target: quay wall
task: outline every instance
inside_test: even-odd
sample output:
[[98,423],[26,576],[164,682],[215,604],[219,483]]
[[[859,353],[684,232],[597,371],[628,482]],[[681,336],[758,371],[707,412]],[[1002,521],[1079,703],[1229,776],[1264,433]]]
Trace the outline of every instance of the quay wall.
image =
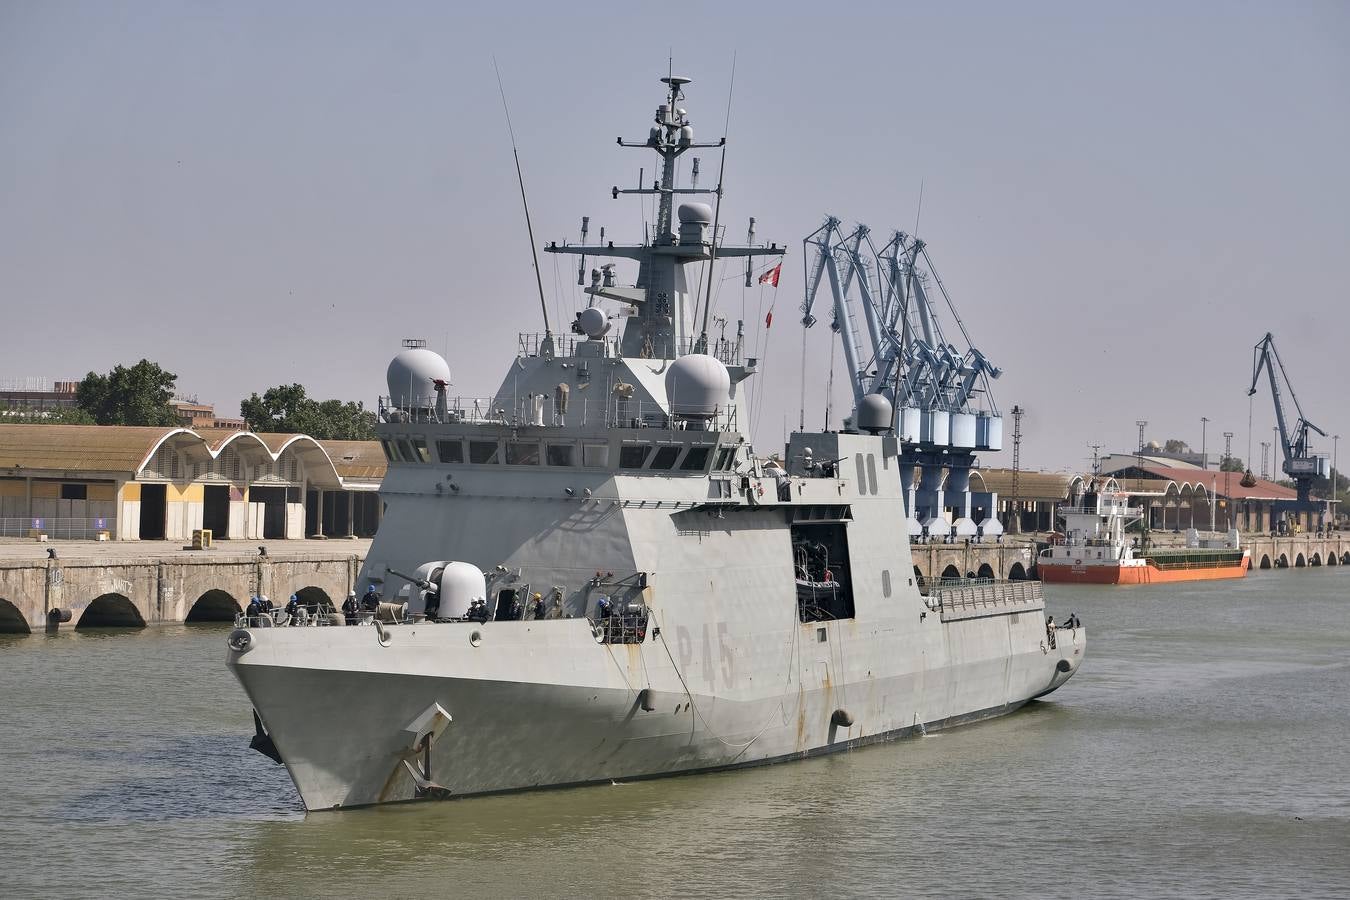
[[230,621],[253,594],[266,594],[279,606],[293,593],[305,592],[307,598],[326,599],[339,607],[349,590],[354,590],[361,562],[359,554],[312,554],[269,557],[229,554],[107,559],[57,559],[0,561],[0,631],[37,632],[48,627],[51,610],[69,610],[69,621],[55,627],[72,628],[81,625],[135,626],[200,620]]
[[1350,532],[1332,531],[1319,538],[1314,534],[1303,534],[1272,537],[1266,536],[1243,536],[1243,545],[1251,550],[1251,568],[1256,569],[1299,568],[1341,564],[1350,566]]

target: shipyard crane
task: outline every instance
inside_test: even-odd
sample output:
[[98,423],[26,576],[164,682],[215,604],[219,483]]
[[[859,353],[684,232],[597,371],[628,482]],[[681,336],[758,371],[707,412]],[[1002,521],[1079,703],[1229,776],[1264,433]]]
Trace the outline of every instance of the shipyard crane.
[[[1300,511],[1314,508],[1310,496],[1313,480],[1327,475],[1325,457],[1311,455],[1309,441],[1310,430],[1326,438],[1326,432],[1306,419],[1289,380],[1271,333],[1267,333],[1254,347],[1252,381],[1247,395],[1255,395],[1263,369],[1268,376],[1284,458],[1282,469],[1295,482],[1297,501],[1293,504],[1281,504],[1284,508],[1293,511]],[[1296,418],[1291,427],[1288,421],[1281,388],[1282,384],[1292,402]]]
[[[1002,423],[989,386],[1002,372],[974,345],[921,240],[896,230],[879,250],[873,242],[870,229],[862,223],[846,233],[837,217],[827,216],[823,224],[804,239],[805,288],[801,324],[809,329],[817,322],[813,312],[823,284],[827,284],[832,303],[832,328],[842,343],[856,417],[868,395],[881,395],[890,403],[891,427],[901,440],[901,472],[921,471],[918,485],[906,484],[911,535],[947,536],[954,527],[956,535],[995,535],[1002,532],[995,516],[996,496],[987,492],[970,492],[969,475],[977,451],[1002,449]],[[959,333],[959,344],[949,340],[942,324],[946,317]],[[948,523],[943,514],[950,506],[956,521]],[[941,297],[929,297],[930,285]]]

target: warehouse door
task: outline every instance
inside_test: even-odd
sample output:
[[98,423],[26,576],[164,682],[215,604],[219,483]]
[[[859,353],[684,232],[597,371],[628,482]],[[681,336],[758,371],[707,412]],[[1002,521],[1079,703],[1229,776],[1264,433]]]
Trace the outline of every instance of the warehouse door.
[[143,540],[164,540],[166,535],[166,484],[143,484],[141,488],[139,537]]
[[225,539],[229,537],[230,488],[225,485],[208,485],[204,487],[202,527],[211,531],[213,540]]

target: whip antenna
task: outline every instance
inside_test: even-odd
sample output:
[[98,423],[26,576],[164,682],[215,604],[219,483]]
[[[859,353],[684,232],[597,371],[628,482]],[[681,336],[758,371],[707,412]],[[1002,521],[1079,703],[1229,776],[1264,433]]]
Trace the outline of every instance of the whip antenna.
[[[552,336],[543,289],[536,248],[518,151],[500,72],[494,56],[493,63],[510,137],[522,200],[540,303],[545,326],[545,340],[548,352],[552,352]],[[545,349],[541,346],[541,355]]]
[[707,333],[708,320],[712,299],[712,292],[716,254],[717,235],[720,219],[720,206],[723,193],[723,177],[725,169],[726,147],[726,136],[728,132],[734,86],[734,79],[737,56],[733,53],[721,157],[716,192],[716,202],[712,234],[709,247],[710,253],[708,267],[708,275],[699,343],[703,352],[707,352]]

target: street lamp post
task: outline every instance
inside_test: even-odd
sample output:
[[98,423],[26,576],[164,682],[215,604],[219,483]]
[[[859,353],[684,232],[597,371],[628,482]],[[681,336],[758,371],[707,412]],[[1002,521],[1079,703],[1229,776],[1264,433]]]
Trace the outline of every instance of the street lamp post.
[[1207,470],[1206,441],[1206,436],[1207,424],[1210,418],[1201,416],[1202,430],[1202,468]]
[[1337,524],[1337,512],[1336,508],[1337,500],[1337,457],[1339,434],[1333,435],[1333,451],[1331,471],[1331,487],[1329,507],[1331,522],[1333,529]]

